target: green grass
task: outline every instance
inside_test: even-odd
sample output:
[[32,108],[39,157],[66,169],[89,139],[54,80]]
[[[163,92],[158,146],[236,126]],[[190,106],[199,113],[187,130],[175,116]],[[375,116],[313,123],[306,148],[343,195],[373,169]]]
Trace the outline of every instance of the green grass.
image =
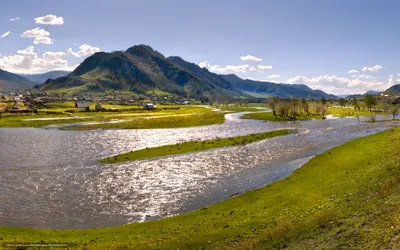
[[[228,106],[222,105],[218,108],[224,111],[241,112],[256,112],[261,110],[254,107],[242,107]],[[261,105],[260,106],[261,108]]]
[[396,249],[400,242],[400,127],[355,140],[330,150],[312,159],[302,167],[298,169],[289,177],[264,187],[229,199],[193,212],[159,220],[107,228],[98,228],[82,230],[65,230],[31,229],[8,227],[0,227],[0,244],[24,242],[70,243],[70,249],[256,249]]
[[[279,117],[274,117],[272,112],[258,112],[256,113],[251,113],[241,116],[242,119],[253,119],[267,121],[277,122],[288,121],[293,121],[289,119],[283,119],[278,116]],[[321,119],[321,116],[313,114],[305,115],[307,114],[302,113],[301,115],[297,117],[297,120],[306,120],[317,119]]]
[[89,125],[75,126],[64,128],[70,130],[82,130],[105,129],[139,129],[162,128],[169,128],[184,127],[199,126],[215,124],[219,124],[223,123],[225,119],[225,115],[223,113],[213,112],[206,112],[208,113],[203,113],[181,114],[173,116],[158,117],[135,119],[130,120],[118,123],[110,123]]
[[344,117],[351,116],[372,116],[378,114],[384,114],[386,113],[380,112],[374,112],[366,110],[359,110],[355,111],[354,108],[334,108],[330,107],[329,109],[328,107],[328,113],[334,116]]
[[244,136],[240,136],[227,138],[222,138],[200,141],[192,141],[181,143],[176,144],[144,149],[131,152],[114,156],[102,160],[99,162],[107,164],[120,162],[133,161],[142,159],[146,159],[170,155],[201,151],[216,148],[231,146],[243,145],[257,141],[278,136],[286,135],[290,133],[290,130],[279,130],[257,134],[252,134]]
[[[152,110],[148,110],[138,109],[137,106],[114,105],[114,107],[120,110],[119,112],[76,112],[72,114],[76,119],[63,120],[33,121],[27,121],[27,119],[46,118],[66,118],[69,116],[63,111],[70,109],[72,103],[68,102],[62,103],[50,103],[48,109],[39,110],[38,114],[31,113],[25,114],[13,114],[5,113],[0,120],[0,127],[42,127],[50,125],[75,123],[76,122],[87,122],[91,121],[106,122],[112,119],[126,120],[121,126],[121,128],[148,128],[165,127],[193,126],[222,123],[224,120],[224,116],[222,113],[212,112],[210,109],[199,106],[186,106],[164,105],[160,105],[158,109]],[[105,126],[102,128],[116,128],[120,126]],[[151,117],[160,117],[153,120],[147,119]],[[83,116],[90,117],[84,120]],[[194,117],[188,118],[191,114]],[[84,129],[93,129],[91,128],[81,128]]]

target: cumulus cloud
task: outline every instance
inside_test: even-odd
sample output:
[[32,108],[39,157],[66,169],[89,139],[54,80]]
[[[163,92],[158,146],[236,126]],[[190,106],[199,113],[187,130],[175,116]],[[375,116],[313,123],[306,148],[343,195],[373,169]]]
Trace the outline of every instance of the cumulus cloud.
[[1,35],[0,34],[0,39],[4,38],[11,34],[11,33],[12,32],[8,31],[7,32]]
[[379,65],[374,65],[376,66],[372,66],[368,67],[368,66],[363,67],[362,71],[365,72],[376,72],[383,68],[383,66]]
[[47,31],[38,27],[37,28],[29,30],[26,31],[21,34],[21,37],[26,38],[34,38],[33,44],[52,44],[53,42],[53,40],[49,37],[50,35],[51,34]]
[[78,65],[69,65],[68,61],[62,58],[67,54],[63,52],[46,52],[39,56],[35,51],[34,46],[30,46],[22,50],[18,50],[15,55],[7,56],[0,56],[0,68],[11,72],[28,74],[41,73],[46,72],[52,70],[72,70]]
[[85,58],[95,53],[100,51],[100,48],[92,46],[87,44],[82,44],[84,45],[79,46],[79,51],[74,52],[72,48],[70,48],[66,51],[70,54],[76,57],[81,58]]
[[50,15],[43,16],[34,18],[34,20],[37,24],[52,25],[60,25],[64,24],[64,22],[63,17],[59,17],[55,15],[50,14]]
[[390,78],[388,83],[383,82],[375,80],[364,80],[359,78],[351,79],[343,77],[339,77],[335,75],[321,75],[323,76],[309,78],[304,76],[297,76],[289,79],[288,82],[298,84],[305,84],[314,89],[319,89],[325,91],[329,93],[338,94],[346,94],[363,93],[367,91],[372,89],[381,91],[385,90],[392,85]]
[[251,66],[247,64],[239,65],[229,65],[222,67],[218,65],[212,65],[207,61],[203,61],[205,62],[200,62],[198,65],[203,68],[207,68],[209,70],[213,72],[220,73],[244,73],[252,71],[259,71],[261,72],[270,69],[272,69],[272,65],[261,65]]
[[347,73],[351,74],[354,73],[358,73],[358,70],[357,70],[351,69],[353,70],[349,70]]
[[272,74],[274,75],[270,75],[269,78],[278,78],[281,76],[277,74]]
[[256,56],[247,55],[245,56],[241,56],[240,59],[244,61],[248,61],[248,60],[253,61],[257,61],[259,62],[263,60],[260,58],[254,57]]
[[10,18],[9,21],[17,21],[21,19],[18,17],[14,18]]

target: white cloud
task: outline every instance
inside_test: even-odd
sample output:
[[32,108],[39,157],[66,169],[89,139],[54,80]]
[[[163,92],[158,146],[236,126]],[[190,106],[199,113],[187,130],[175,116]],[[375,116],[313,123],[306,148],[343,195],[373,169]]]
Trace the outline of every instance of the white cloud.
[[264,71],[268,69],[272,69],[272,65],[261,65],[251,66],[247,64],[239,65],[229,65],[222,67],[218,65],[212,65],[207,61],[203,61],[205,62],[200,62],[198,65],[203,68],[207,68],[209,70],[213,72],[220,73],[243,73],[253,71]]
[[208,61],[203,61],[205,62],[200,62],[198,65],[199,67],[204,68],[211,68],[211,66]]
[[396,78],[394,74],[393,74],[391,75],[390,75],[388,84],[390,85],[388,86],[392,86],[396,84],[398,83],[395,83],[399,80],[396,81]]
[[34,38],[33,44],[52,44],[53,42],[53,40],[49,38],[50,34],[48,31],[47,31],[38,27],[37,28],[29,30],[26,31],[21,34],[21,37],[26,38]]
[[34,18],[34,21],[39,24],[52,25],[60,25],[64,24],[64,22],[63,17],[58,17],[55,15],[50,14],[50,15],[43,16]]
[[357,78],[359,76],[355,75],[352,75],[353,78]]
[[368,75],[360,75],[356,77],[359,77],[357,78],[371,79],[376,79],[376,77]]
[[356,70],[352,69],[353,70],[349,70],[347,73],[351,74],[352,73],[358,73],[358,70]]
[[263,60],[260,58],[254,57],[256,56],[247,55],[245,56],[241,56],[240,59],[244,61],[250,60],[251,61],[257,61],[259,62]]
[[363,67],[362,71],[365,72],[369,71],[370,72],[376,72],[383,68],[384,67],[380,65],[377,65],[368,67],[367,66]]
[[279,78],[280,76],[281,75],[274,74],[267,77],[272,78]]
[[89,56],[95,53],[100,51],[101,50],[97,47],[94,47],[90,45],[86,44],[84,44],[79,47],[79,51],[75,52],[74,52],[72,48],[70,48],[66,51],[70,54],[71,54],[76,57],[80,58],[84,58]]
[[45,52],[42,56],[38,56],[38,55],[35,51],[34,46],[30,46],[22,50],[18,50],[15,55],[7,56],[0,56],[0,68],[11,72],[18,73],[32,74],[37,73],[41,73],[46,72],[52,70],[72,70],[78,65],[69,65],[68,61],[62,58],[67,54],[63,52]]
[[35,44],[53,44],[53,40],[48,37],[36,37],[33,42]]
[[0,34],[0,39],[4,38],[11,34],[11,33],[12,32],[8,31],[7,32],[1,35]]
[[17,21],[21,19],[18,17],[14,18],[10,18],[9,21]]
[[289,83],[305,84],[314,89],[319,89],[329,93],[336,94],[346,94],[363,93],[371,89],[381,91],[385,90],[391,86],[391,82],[389,78],[389,83],[385,83],[380,81],[374,80],[363,80],[359,78],[351,79],[343,77],[339,77],[334,75],[322,75],[322,76],[310,78],[303,76],[297,76],[288,80]]

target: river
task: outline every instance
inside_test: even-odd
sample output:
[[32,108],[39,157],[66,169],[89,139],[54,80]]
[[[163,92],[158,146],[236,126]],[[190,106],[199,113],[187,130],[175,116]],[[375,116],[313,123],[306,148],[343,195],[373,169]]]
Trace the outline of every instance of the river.
[[[353,118],[304,121],[277,123],[238,119],[241,114],[227,114],[225,124],[185,128],[163,129],[75,131],[65,131],[54,129],[20,128],[0,128],[0,226],[8,226],[65,229],[70,228],[87,228],[119,225],[134,222],[156,219],[190,211],[221,201],[235,194],[259,187],[283,178],[289,175],[313,156],[352,139],[368,135],[389,128],[392,124],[380,122],[376,123],[359,123]],[[242,146],[221,148],[206,151],[110,165],[101,165],[96,162],[105,157],[134,150],[191,140],[208,139],[219,137],[228,137],[268,131],[281,128],[297,128],[298,133],[266,140]]]

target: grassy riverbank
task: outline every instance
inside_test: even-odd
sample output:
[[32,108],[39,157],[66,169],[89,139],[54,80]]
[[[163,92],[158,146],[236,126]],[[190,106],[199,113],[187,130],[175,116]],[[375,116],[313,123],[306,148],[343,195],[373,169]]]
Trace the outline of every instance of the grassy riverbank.
[[[293,120],[287,118],[287,119],[282,118],[278,116],[279,117],[274,117],[272,112],[259,112],[255,113],[251,113],[245,114],[240,118],[245,119],[254,119],[259,120],[276,122],[293,121]],[[313,114],[305,114],[304,112],[300,115],[295,118],[298,120],[306,120],[317,119],[321,119],[321,116]]]
[[331,107],[327,109],[330,115],[341,117],[356,116],[373,116],[379,114],[383,114],[381,115],[388,114],[389,113],[379,112],[375,112],[367,110],[354,110],[354,108],[343,108]]
[[[167,106],[154,110],[145,110],[141,109],[133,110],[134,106],[126,106],[125,109],[118,106],[120,112],[76,112],[72,114],[68,114],[59,106],[55,106],[41,111],[37,114],[32,113],[28,114],[4,114],[0,120],[0,127],[42,127],[50,125],[65,124],[80,122],[108,122],[112,120],[123,120],[119,123],[76,127],[72,128],[78,130],[83,129],[114,128],[121,128],[125,129],[134,128],[159,128],[196,126],[203,125],[218,124],[224,122],[224,114],[217,112],[213,112],[211,109],[200,106],[185,106],[181,107],[175,106]],[[43,118],[50,120],[39,120]]]
[[35,243],[70,243],[70,249],[184,249],[276,249],[280,248],[299,249],[313,249],[317,248],[334,249],[359,249],[396,248],[400,243],[400,128],[396,128],[378,134],[354,140],[315,157],[289,177],[260,189],[248,192],[225,201],[193,212],[160,220],[114,227],[82,230],[64,230],[26,229],[7,227],[0,227],[0,244],[24,242]]
[[71,130],[82,130],[105,129],[142,129],[165,128],[188,127],[195,126],[199,126],[216,124],[220,124],[224,122],[225,118],[225,114],[217,112],[209,112],[205,113],[195,113],[170,115],[157,117],[158,116],[143,118],[130,119],[126,121],[115,123],[109,123],[88,125],[84,125],[67,127],[64,129]]
[[200,141],[192,141],[170,145],[163,146],[139,150],[115,156],[110,157],[102,160],[101,163],[107,163],[107,164],[120,162],[133,161],[142,159],[146,159],[170,155],[187,153],[190,152],[195,152],[214,148],[218,148],[228,146],[232,146],[243,145],[254,142],[278,136],[286,135],[290,133],[290,130],[278,130],[269,132],[257,134],[252,134],[244,136],[240,136],[227,138],[222,138]]

